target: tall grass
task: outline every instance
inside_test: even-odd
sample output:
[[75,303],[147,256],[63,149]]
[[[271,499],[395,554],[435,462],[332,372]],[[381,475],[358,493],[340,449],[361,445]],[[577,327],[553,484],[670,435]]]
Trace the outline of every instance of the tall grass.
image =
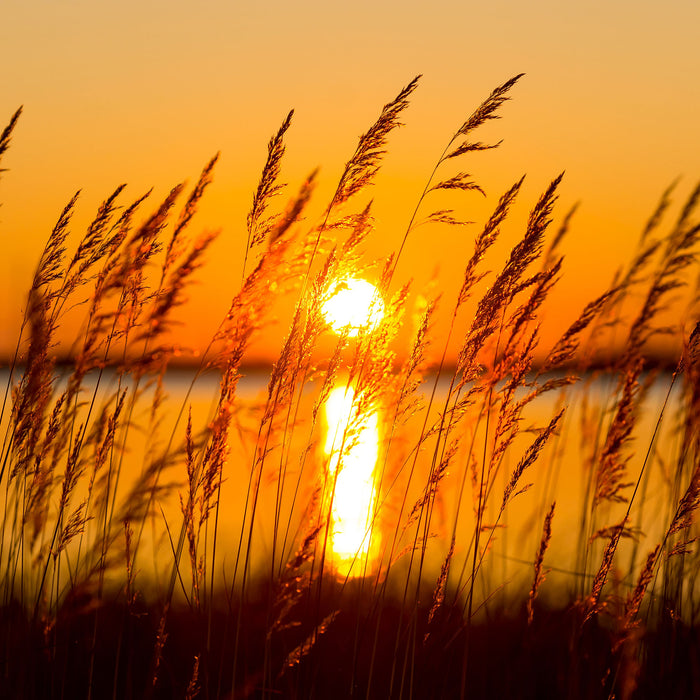
[[[216,232],[192,232],[196,208],[214,174],[216,155],[189,192],[181,183],[155,204],[151,192],[127,202],[122,185],[108,196],[73,249],[69,251],[77,193],[58,216],[31,283],[2,402],[0,472],[4,503],[0,557],[2,604],[2,695],[9,697],[509,697],[573,697],[688,696],[699,693],[696,512],[700,499],[700,376],[696,292],[679,326],[667,329],[668,307],[696,269],[698,187],[668,226],[669,189],[648,221],[633,257],[604,293],[584,307],[552,348],[539,338],[547,302],[564,270],[560,248],[574,210],[552,231],[561,176],[555,177],[532,207],[519,239],[493,274],[484,270],[524,181],[518,180],[492,203],[492,214],[478,226],[459,221],[454,210],[434,207],[437,192],[480,198],[485,192],[459,164],[498,145],[475,140],[478,128],[498,115],[521,75],[494,90],[458,128],[434,164],[395,254],[368,266],[362,249],[375,224],[364,195],[419,81],[411,80],[362,136],[317,224],[304,219],[318,177],[314,171],[283,207],[280,177],[291,111],[269,143],[267,159],[248,216],[243,280],[178,399],[171,396],[172,325]],[[420,311],[408,352],[396,339],[409,314],[410,284],[397,278],[405,243],[422,223],[463,228],[474,242],[456,298],[438,293]],[[333,510],[343,466],[373,411],[382,417],[373,497],[361,552],[342,568],[333,550]],[[364,274],[376,278],[386,310],[380,323],[332,336],[322,311],[332,289],[347,278]],[[274,298],[295,298],[293,317],[261,400],[253,404],[241,386],[251,342],[266,325]],[[353,388],[352,408],[331,455],[323,453],[325,403],[335,386]],[[83,315],[68,367],[56,364],[56,348],[66,316],[78,307]],[[660,373],[647,352],[656,335],[671,333],[680,352],[673,370]],[[211,409],[201,410],[196,398],[213,375],[219,384]],[[0,137],[2,158],[21,113],[17,111]],[[446,333],[434,331],[440,309],[450,318]],[[565,479],[573,498],[562,504],[557,483]],[[554,549],[559,527],[569,549]],[[662,404],[652,401],[661,384],[667,392]]]

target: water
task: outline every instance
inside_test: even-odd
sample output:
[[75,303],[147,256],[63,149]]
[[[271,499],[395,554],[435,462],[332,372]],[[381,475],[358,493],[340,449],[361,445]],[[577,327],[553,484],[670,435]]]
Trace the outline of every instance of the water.
[[[599,506],[594,521],[583,521],[591,473],[589,459],[594,447],[590,431],[595,422],[610,423],[604,404],[614,386],[612,377],[604,376],[571,386],[562,394],[539,397],[524,413],[517,436],[497,468],[482,524],[480,544],[483,563],[477,599],[497,595],[505,600],[529,588],[545,513],[556,502],[545,566],[550,569],[543,595],[555,602],[569,599],[573,591],[583,592],[594,574],[607,538],[592,544],[588,558],[581,559],[582,545],[594,530],[620,523],[627,507],[625,503]],[[268,375],[252,370],[239,380],[229,428],[219,507],[212,509],[194,534],[198,555],[204,555],[205,581],[215,552],[214,575],[218,589],[240,581],[245,568],[254,578],[276,576],[296,550],[313,521],[313,497],[323,480],[325,421],[311,419],[317,386],[309,385],[293,411],[260,430]],[[97,396],[90,418],[98,416],[104,401],[127,389],[121,424],[129,416],[130,428],[116,435],[110,484],[116,490],[109,541],[110,566],[105,579],[108,585],[123,587],[127,569],[126,540],[123,520],[139,497],[135,487],[145,475],[157,471],[157,479],[148,481],[149,488],[158,487],[148,517],[129,522],[132,532],[131,555],[137,541],[139,551],[131,565],[140,589],[161,596],[172,580],[174,552],[178,547],[187,497],[184,445],[187,420],[191,414],[194,439],[215,417],[220,376],[213,372],[196,378],[189,370],[168,371],[163,384],[165,398],[153,414],[156,386],[148,383],[121,382],[111,371],[86,377],[78,423],[86,418],[91,396]],[[431,521],[418,520],[406,527],[412,508],[425,491],[435,440],[428,440],[415,452],[425,413],[418,412],[403,425],[391,426],[389,418],[380,415],[382,441],[374,502],[379,503],[371,544],[383,557],[383,568],[419,536],[428,535],[426,559],[406,553],[392,564],[390,582],[399,592],[408,575],[420,569],[424,588],[431,591],[455,535],[449,582],[454,590],[464,590],[472,564],[476,498],[472,477],[481,473],[484,444],[491,445],[496,418],[493,414],[486,437],[484,420],[473,433],[476,403],[465,418],[465,433],[436,491]],[[673,470],[679,439],[675,427],[678,392],[673,393],[649,456],[649,450],[671,379],[663,373],[652,384],[624,453],[628,459],[626,481],[635,484],[644,466],[644,476],[631,513],[631,524],[640,530],[636,540],[622,541],[615,562],[627,587],[647,552],[662,539],[680,494]],[[67,548],[62,570],[48,569],[65,586],[97,560],[104,526],[99,509]],[[500,513],[503,491],[519,461],[538,433],[561,408],[567,408],[560,429],[519,482],[517,490],[532,484]],[[31,561],[45,562],[53,528],[47,526],[32,548],[25,546],[27,596],[36,594],[41,566],[32,568]],[[67,510],[76,509],[87,496],[95,452],[89,449],[81,463],[82,477]],[[176,588],[177,594],[192,595],[190,563],[186,536]],[[11,487],[5,497],[4,566],[14,548],[9,505],[15,493]],[[49,498],[49,521],[54,523],[61,488],[59,479]],[[432,420],[436,420],[448,388],[441,380],[434,399]],[[424,384],[422,400],[426,405],[433,380]],[[60,393],[66,385],[65,377],[59,377],[54,388]],[[94,483],[104,484],[106,466]],[[5,387],[9,376],[5,370],[0,382]],[[261,471],[261,450],[267,450]],[[90,498],[96,504],[97,485]],[[177,458],[163,462],[165,453]]]

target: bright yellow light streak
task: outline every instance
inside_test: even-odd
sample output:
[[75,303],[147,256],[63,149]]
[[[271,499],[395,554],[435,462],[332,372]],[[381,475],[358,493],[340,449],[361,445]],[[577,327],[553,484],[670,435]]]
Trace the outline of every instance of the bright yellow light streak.
[[336,333],[340,333],[347,329],[348,335],[352,337],[357,335],[361,328],[367,327],[371,331],[382,319],[384,308],[384,304],[376,288],[370,283],[364,280],[355,278],[347,278],[333,284],[322,307],[322,312],[326,320]]
[[353,389],[340,386],[331,391],[326,403],[326,416],[328,427],[325,451],[329,458],[329,472],[335,483],[331,512],[330,537],[330,558],[335,569],[342,576],[364,574],[365,564],[371,565],[378,555],[378,533],[370,533],[376,496],[374,480],[379,441],[378,413],[373,411],[361,416],[356,416],[356,408],[353,404],[354,394]]

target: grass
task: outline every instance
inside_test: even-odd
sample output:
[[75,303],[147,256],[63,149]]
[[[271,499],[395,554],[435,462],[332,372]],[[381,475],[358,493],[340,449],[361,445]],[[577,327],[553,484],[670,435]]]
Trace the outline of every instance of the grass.
[[[689,697],[700,693],[696,525],[700,488],[700,353],[695,289],[678,327],[665,327],[680,290],[696,272],[698,187],[668,225],[671,189],[664,193],[626,267],[576,316],[552,348],[539,340],[547,301],[564,270],[560,248],[574,210],[551,232],[560,175],[533,205],[520,239],[492,274],[484,270],[524,180],[520,179],[492,204],[492,214],[478,226],[459,221],[453,209],[434,208],[445,193],[466,198],[486,196],[459,164],[498,145],[475,140],[480,126],[496,118],[520,75],[494,90],[456,130],[438,159],[412,212],[400,246],[388,260],[368,265],[361,251],[374,223],[364,195],[419,81],[414,79],[388,104],[357,146],[317,224],[303,219],[318,176],[313,172],[282,208],[280,176],[291,112],[268,144],[268,156],[249,211],[242,283],[177,400],[170,394],[176,353],[169,331],[216,233],[191,233],[197,206],[213,176],[217,156],[207,164],[193,189],[178,184],[161,203],[150,203],[150,193],[126,204],[122,185],[106,199],[71,254],[68,248],[77,195],[70,200],[49,237],[31,284],[2,402],[0,482],[5,504],[0,545],[2,696],[27,698],[216,697]],[[396,277],[405,244],[423,224],[464,228],[474,241],[457,297],[435,295],[421,309],[408,353],[398,351],[397,333],[409,315],[410,286]],[[338,506],[348,490],[343,479],[372,413],[382,417],[370,510],[360,530],[356,556],[338,554]],[[262,400],[252,403],[240,388],[251,343],[267,322],[271,299],[295,298],[295,310]],[[379,324],[331,334],[323,306],[342,279],[374,275],[386,309]],[[335,386],[352,387],[352,404],[332,447],[324,452],[324,407]],[[67,316],[83,314],[67,368],[56,362],[57,339]],[[674,335],[678,358],[672,370],[659,372],[648,351],[659,335]],[[219,386],[209,410],[197,398],[214,375]],[[20,110],[0,136],[0,159],[8,148]],[[448,332],[436,334],[435,318],[441,309],[450,319]]]

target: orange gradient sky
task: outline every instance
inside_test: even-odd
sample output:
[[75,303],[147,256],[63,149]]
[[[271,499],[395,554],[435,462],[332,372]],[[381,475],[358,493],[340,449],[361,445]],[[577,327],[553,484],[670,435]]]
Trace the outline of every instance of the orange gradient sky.
[[[503,256],[521,232],[528,211],[552,178],[566,169],[557,212],[558,221],[576,200],[582,203],[564,247],[564,274],[549,312],[550,333],[560,330],[589,299],[603,291],[615,270],[626,260],[663,189],[678,176],[677,206],[700,177],[700,55],[697,38],[700,2],[571,2],[365,2],[245,2],[4,0],[0,30],[0,122],[3,127],[19,104],[25,106],[0,178],[0,358],[13,351],[27,287],[46,238],[63,206],[77,189],[83,189],[74,228],[77,235],[104,198],[121,182],[129,183],[124,203],[155,186],[152,207],[173,185],[185,179],[192,183],[211,154],[223,154],[193,229],[223,228],[183,315],[188,343],[206,345],[240,283],[245,237],[245,219],[266,153],[266,144],[291,107],[295,109],[281,176],[293,192],[311,169],[320,165],[320,184],[310,216],[322,209],[359,137],[373,122],[383,105],[419,72],[424,76],[402,120],[406,126],[392,134],[384,164],[373,191],[377,229],[367,255],[382,258],[397,247],[417,199],[436,160],[455,129],[493,88],[519,72],[527,73],[501,111],[503,118],[478,132],[479,141],[504,139],[499,150],[471,156],[454,168],[469,171],[489,196],[461,195],[452,200],[462,217],[482,223],[503,191],[526,172],[526,182],[497,254]],[[466,230],[438,229],[411,237],[397,273],[397,283],[412,276],[421,288],[437,270],[443,291],[455,290],[478,225]],[[252,359],[274,359],[284,327],[260,338]]]

